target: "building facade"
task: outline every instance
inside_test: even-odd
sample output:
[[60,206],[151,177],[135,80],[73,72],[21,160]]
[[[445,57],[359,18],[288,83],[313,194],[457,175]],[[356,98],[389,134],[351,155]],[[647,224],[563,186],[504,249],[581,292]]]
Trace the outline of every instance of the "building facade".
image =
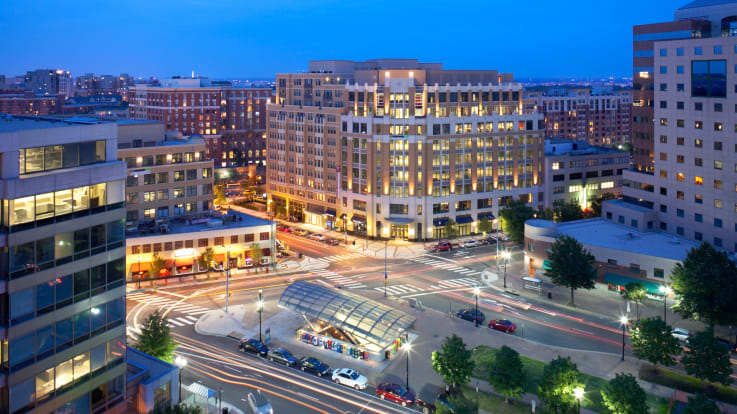
[[542,91],[526,92],[525,97],[529,103],[534,104],[538,111],[543,113],[545,117],[545,133],[547,138],[556,138],[587,141],[593,145],[619,146],[630,141],[631,127],[632,90],[610,90],[586,88],[565,89],[561,88],[551,88]]
[[141,120],[156,120],[165,123],[167,130],[181,132],[185,135],[202,135],[208,144],[209,155],[219,167],[265,164],[265,135],[266,115],[265,108],[272,95],[271,90],[266,88],[236,88],[204,78],[179,78],[161,80],[160,85],[134,85],[129,90],[130,118]]
[[511,82],[513,76],[492,71],[444,70],[441,64],[423,63],[409,59],[360,61],[311,61],[308,74],[277,74],[277,91],[275,103],[268,106],[267,142],[268,146],[267,181],[270,208],[278,215],[322,226],[339,228],[370,237],[428,239],[444,237],[446,222],[456,221],[460,235],[475,233],[476,224],[483,216],[493,220],[507,200],[522,199],[536,206],[542,205],[543,117],[537,113],[522,113],[522,84]]
[[638,214],[638,209],[643,206],[654,211],[658,228],[670,234],[699,242],[706,241],[719,248],[732,252],[737,251],[737,148],[734,137],[737,126],[734,115],[737,103],[735,68],[737,64],[737,2],[709,2],[697,1],[684,6],[675,13],[676,19],[701,19],[699,25],[704,28],[699,37],[688,37],[680,40],[654,41],[652,45],[653,63],[652,81],[655,87],[652,129],[654,133],[652,175],[630,170],[624,173],[624,197],[637,205],[628,212],[625,205],[614,204],[603,209],[614,217],[623,216],[626,222]]
[[26,92],[22,90],[2,90],[0,93],[0,113],[16,115],[48,115],[61,113],[64,103],[64,97],[56,94],[48,95],[40,95],[33,92]]
[[34,71],[28,71],[25,77],[25,89],[35,93],[44,94],[57,94],[66,97],[71,97],[74,89],[74,84],[71,73],[69,71],[49,69],[38,69]]
[[125,164],[117,160],[117,132],[115,124],[86,121],[81,123],[45,118],[23,118],[6,116],[0,119],[0,150],[3,156],[1,188],[4,206],[2,220],[3,265],[0,276],[0,413],[79,413],[124,412],[125,376],[125,228]]
[[584,141],[558,140],[546,140],[545,151],[544,189],[545,193],[544,200],[546,207],[552,207],[557,203],[577,202],[583,210],[590,209],[592,201],[606,193],[610,193],[620,198],[622,192],[622,172],[630,167],[630,152],[610,148],[593,146]]

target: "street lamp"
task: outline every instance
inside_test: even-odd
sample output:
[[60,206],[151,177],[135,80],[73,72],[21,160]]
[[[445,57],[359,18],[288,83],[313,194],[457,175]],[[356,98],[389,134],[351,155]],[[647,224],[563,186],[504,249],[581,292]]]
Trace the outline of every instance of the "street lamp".
[[226,288],[225,309],[226,313],[228,313],[229,297],[229,284],[230,272],[230,268],[229,245],[226,250],[226,266],[227,264],[226,271]]
[[575,398],[577,402],[577,412],[580,413],[580,407],[581,401],[584,395],[584,390],[581,386],[574,388],[573,392]]
[[407,390],[408,392],[410,388],[409,379],[409,356],[412,346],[411,342],[406,342],[403,346],[406,358],[406,382]]
[[505,289],[507,288],[506,279],[507,263],[511,256],[511,254],[509,251],[505,251],[501,253],[501,255],[504,260],[504,271],[503,286]]
[[175,364],[179,369],[179,402],[183,401],[182,400],[182,372],[184,368],[187,364],[187,360],[181,356],[177,356],[175,359]]
[[672,288],[666,285],[662,285],[659,289],[663,294],[664,306],[664,312],[663,319],[667,324],[667,296],[672,293]]
[[264,304],[263,300],[262,289],[259,289],[258,293],[257,310],[259,314],[259,342],[262,342],[262,312]]
[[385,269],[384,288],[384,297],[388,296],[386,291],[388,279],[387,266],[387,256],[388,244],[388,240],[386,240],[385,243]]
[[473,291],[475,298],[475,327],[479,327],[478,320],[478,305],[479,287],[477,286],[478,287],[474,287]]
[[622,315],[620,318],[620,323],[622,326],[622,355],[621,360],[624,361],[625,347],[625,329],[628,322],[628,319],[626,315]]
[[493,221],[496,227],[496,256],[499,257],[499,246],[500,242],[499,235],[499,223],[498,219],[495,218]]

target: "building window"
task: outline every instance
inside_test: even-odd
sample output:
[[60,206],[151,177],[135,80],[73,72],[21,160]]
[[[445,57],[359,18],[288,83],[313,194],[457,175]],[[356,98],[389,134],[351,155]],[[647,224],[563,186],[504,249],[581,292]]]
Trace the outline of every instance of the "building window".
[[664,277],[664,271],[663,269],[655,268],[654,269],[653,277],[663,279]]
[[722,228],[723,224],[722,219],[716,218],[714,218],[714,227],[721,228]]
[[702,214],[696,213],[694,218],[696,222],[703,222],[703,218]]
[[259,234],[260,236],[260,241],[269,240],[270,234],[269,232],[260,232]]
[[630,264],[629,271],[632,273],[640,273],[640,265],[638,264],[633,264]]
[[709,61],[692,61],[692,86],[691,90],[694,97],[726,97],[726,60],[711,60]]

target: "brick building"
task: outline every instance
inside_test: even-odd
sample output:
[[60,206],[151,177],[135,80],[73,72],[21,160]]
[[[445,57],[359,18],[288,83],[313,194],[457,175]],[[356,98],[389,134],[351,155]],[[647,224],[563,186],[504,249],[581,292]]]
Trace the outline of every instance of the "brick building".
[[47,115],[61,113],[64,102],[64,97],[56,94],[44,95],[39,95],[33,92],[25,92],[22,90],[0,90],[0,113],[16,115]]

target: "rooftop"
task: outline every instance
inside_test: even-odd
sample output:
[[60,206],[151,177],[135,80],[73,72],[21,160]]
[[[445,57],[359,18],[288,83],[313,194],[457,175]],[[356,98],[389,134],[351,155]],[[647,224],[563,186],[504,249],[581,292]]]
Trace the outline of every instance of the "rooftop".
[[572,156],[598,154],[604,154],[617,153],[628,154],[630,152],[614,148],[590,145],[587,141],[572,140],[557,138],[546,139],[545,146],[545,151],[546,155],[567,155]]
[[613,223],[603,218],[595,218],[562,223],[558,225],[558,234],[564,234],[574,237],[582,244],[626,251],[634,253],[680,261],[684,259],[692,248],[698,247],[698,243],[660,232],[640,232],[632,228]]
[[0,114],[0,133],[4,133],[17,132],[27,130],[68,127],[73,126],[102,124],[108,122],[96,118],[80,117],[72,117],[66,118],[58,117],[36,116],[18,116],[14,115]]
[[[192,233],[210,231],[215,231],[224,229],[243,228],[271,225],[273,222],[268,220],[234,211],[235,210],[229,210],[228,214],[223,215],[213,211],[210,216],[206,216],[197,218],[171,217],[168,221],[161,223],[157,223],[152,220],[146,224],[140,221],[137,230],[130,230],[126,232],[128,237],[146,237],[152,235],[166,235]],[[166,225],[168,230],[163,233],[161,231],[161,225]]]
[[169,373],[178,369],[175,366],[129,346],[126,349],[126,361],[128,365],[128,374],[127,381],[129,382],[137,376],[142,376],[141,383],[148,384]]
[[679,10],[704,7],[724,5],[727,4],[737,4],[737,0],[695,0],[679,8]]

